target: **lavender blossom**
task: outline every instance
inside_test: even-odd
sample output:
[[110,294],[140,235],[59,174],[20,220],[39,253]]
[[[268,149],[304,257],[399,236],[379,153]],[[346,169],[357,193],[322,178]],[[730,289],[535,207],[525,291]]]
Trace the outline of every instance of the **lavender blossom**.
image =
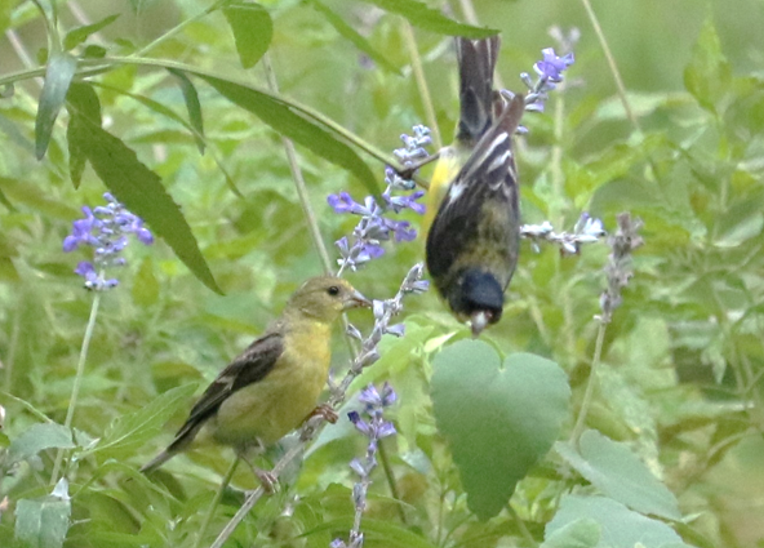
[[[542,59],[534,64],[534,70],[539,77],[535,82],[527,72],[520,73],[520,78],[530,91],[525,97],[526,111],[544,112],[545,103],[548,98],[548,92],[555,89],[563,80],[563,72],[574,63],[574,55],[571,51],[561,57],[556,54],[553,47],[542,49]],[[515,95],[509,90],[502,90],[502,95],[511,100]],[[522,126],[517,130],[521,133],[526,133],[528,129]]]
[[[400,138],[405,147],[394,150],[394,154],[401,162],[405,170],[410,170],[415,171],[422,161],[428,158],[429,154],[426,148],[432,144],[432,140],[430,136],[431,130],[427,127],[423,125],[416,125],[412,128],[414,135],[401,134]],[[415,184],[413,180],[402,177],[400,173],[389,166],[386,169],[386,174],[385,181],[390,187],[405,190],[414,190]]]
[[363,546],[364,537],[360,529],[362,515],[366,508],[366,502],[369,487],[372,483],[371,474],[378,464],[376,458],[380,440],[396,433],[394,425],[384,419],[384,409],[395,403],[397,395],[389,384],[385,383],[380,391],[371,384],[359,394],[359,401],[364,404],[363,415],[356,411],[348,413],[348,417],[358,431],[368,438],[367,450],[364,458],[354,458],[350,463],[350,468],[360,477],[353,487],[353,500],[355,508],[355,518],[353,528],[350,532],[348,544],[340,539],[336,539],[330,544],[331,548],[359,548]]
[[608,258],[608,262],[604,269],[607,277],[608,287],[601,295],[600,302],[602,313],[598,318],[604,323],[609,323],[612,318],[613,311],[622,303],[621,290],[626,286],[633,275],[632,260],[631,253],[645,242],[638,232],[643,226],[642,220],[638,218],[632,219],[630,212],[624,212],[617,216],[618,229],[615,234],[608,238],[608,244],[612,250]]
[[102,196],[109,203],[105,206],[99,206],[92,210],[88,206],[83,206],[84,218],[73,222],[72,233],[63,240],[63,252],[71,252],[82,246],[90,246],[95,248],[93,261],[81,261],[74,272],[84,278],[86,289],[100,291],[116,287],[119,283],[116,278],[106,278],[107,269],[124,265],[126,261],[120,255],[128,243],[127,235],[132,234],[140,241],[146,245],[153,243],[153,237],[150,231],[144,227],[141,219],[130,212],[108,192]]
[[336,213],[348,213],[361,216],[361,219],[354,229],[352,245],[345,236],[335,242],[341,257],[337,262],[339,266],[338,277],[347,267],[355,271],[365,263],[384,254],[384,249],[380,243],[384,241],[393,240],[397,243],[415,240],[417,233],[409,222],[391,219],[385,215],[392,212],[397,214],[406,209],[410,209],[419,214],[424,214],[424,206],[417,202],[424,194],[423,190],[401,196],[392,194],[393,189],[399,189],[392,181],[388,181],[388,185],[382,195],[383,203],[379,205],[373,196],[367,196],[362,204],[354,201],[347,192],[329,195],[327,201]]
[[607,234],[600,219],[590,217],[588,213],[584,212],[579,219],[574,228],[572,233],[565,232],[557,233],[549,221],[545,221],[539,225],[524,225],[520,228],[521,236],[531,240],[531,245],[535,252],[539,252],[539,241],[546,241],[560,246],[560,252],[564,255],[576,255],[580,253],[581,245],[597,242]]

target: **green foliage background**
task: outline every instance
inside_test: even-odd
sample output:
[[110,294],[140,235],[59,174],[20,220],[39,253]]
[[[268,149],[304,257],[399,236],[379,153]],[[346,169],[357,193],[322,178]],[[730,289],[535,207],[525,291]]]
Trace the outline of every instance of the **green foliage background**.
[[[211,449],[176,458],[155,483],[143,478],[136,469],[168,442],[200,387],[259,333],[301,281],[323,270],[298,198],[281,136],[295,140],[298,160],[325,245],[350,232],[356,219],[331,213],[325,196],[346,189],[358,199],[381,186],[385,160],[414,123],[429,123],[428,104],[447,143],[458,112],[452,34],[477,33],[462,2],[397,0],[248,2],[83,0],[65,2],[4,0],[0,7],[0,279],[0,402],[5,416],[0,442],[0,540],[3,546],[209,546],[254,482],[241,470],[217,508],[204,538],[197,534],[232,454]],[[468,337],[432,293],[406,300],[406,337],[382,342],[382,357],[356,385],[389,379],[400,395],[392,415],[400,434],[386,441],[389,475],[378,469],[362,527],[368,546],[635,546],[764,546],[764,452],[762,402],[764,367],[764,183],[764,56],[764,7],[759,1],[595,1],[592,6],[627,90],[621,98],[584,2],[474,0],[477,21],[501,32],[503,44],[498,70],[503,87],[522,92],[520,78],[553,42],[547,33],[551,25],[582,30],[564,91],[552,94],[545,114],[527,114],[528,137],[518,141],[524,221],[570,230],[583,210],[615,229],[615,214],[625,210],[643,219],[645,244],[634,257],[635,275],[605,336],[583,437],[571,440],[594,354],[607,246],[587,246],[579,257],[563,258],[549,245],[536,254],[525,241],[503,320],[483,336],[496,357],[492,372],[506,380],[506,397],[527,385],[511,383],[521,364],[558,380],[553,361],[566,373],[568,386],[546,386],[557,413],[530,387],[527,408],[506,404],[482,410],[472,382],[489,360],[453,366],[452,343]],[[226,545],[325,547],[352,527],[350,458],[364,450],[362,439],[342,422],[325,430],[278,494],[260,502]],[[99,206],[107,186],[161,237],[152,247],[130,245],[118,289],[103,295],[71,432],[63,426],[92,299],[72,270],[87,252],[61,253],[61,243],[82,205]],[[385,256],[349,278],[368,296],[392,296],[409,267],[424,258],[421,240],[391,247]],[[507,432],[507,424],[469,423],[472,416],[522,417],[524,411],[545,426],[515,439],[502,438],[475,456],[465,444]],[[68,490],[53,494],[52,473],[57,450],[64,449]],[[350,352],[337,336],[334,358],[337,376],[344,374]],[[271,92],[260,56],[266,52],[281,92]],[[61,87],[41,94],[45,70]],[[360,312],[351,318],[364,331],[372,321]],[[419,60],[429,97],[414,76]],[[437,414],[438,404],[466,413]],[[502,488],[508,474],[523,479]]]

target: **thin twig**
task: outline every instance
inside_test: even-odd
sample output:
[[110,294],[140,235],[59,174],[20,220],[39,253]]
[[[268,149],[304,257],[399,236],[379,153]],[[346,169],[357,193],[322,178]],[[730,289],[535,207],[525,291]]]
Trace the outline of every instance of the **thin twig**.
[[428,126],[431,130],[434,144],[438,150],[443,146],[431,97],[424,74],[422,65],[412,26],[408,21],[403,21],[403,32],[406,43],[411,59],[412,68],[425,112]]
[[598,19],[589,1],[590,0],[581,0],[600,43],[617,87],[618,94],[628,118],[637,131],[641,134],[642,130],[638,120],[634,114],[626,94],[626,90],[614,57],[610,49],[606,38],[599,23]]
[[[281,138],[287,157],[291,173],[313,242],[320,259],[326,276],[332,274],[333,270],[330,258],[322,237],[316,216],[311,204],[302,172],[298,164],[297,156],[293,142],[283,135]],[[266,52],[261,60],[268,85],[272,92],[279,93],[278,85],[270,59],[270,55]]]
[[602,349],[607,325],[604,321],[600,321],[589,377],[577,419],[569,440],[571,445],[577,447],[579,438],[583,431],[588,412],[593,400],[594,389],[597,382],[598,371],[601,360]]
[[200,548],[202,542],[211,522],[215,509],[218,505],[226,488],[227,488],[230,483],[234,473],[241,459],[237,456],[230,466],[224,477],[222,482],[209,506],[207,513],[204,518],[203,522],[195,542],[192,548]]

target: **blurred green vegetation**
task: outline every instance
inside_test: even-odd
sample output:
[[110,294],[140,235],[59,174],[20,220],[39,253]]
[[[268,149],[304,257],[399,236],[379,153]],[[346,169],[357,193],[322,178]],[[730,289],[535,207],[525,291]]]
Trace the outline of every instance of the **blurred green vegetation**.
[[[683,519],[634,507],[580,466],[592,446],[557,446],[520,481],[507,508],[484,523],[471,512],[449,444],[436,426],[429,392],[435,355],[469,332],[452,320],[433,292],[405,300],[406,337],[382,344],[382,358],[356,383],[389,380],[400,394],[394,418],[400,435],[386,444],[392,477],[378,469],[363,527],[369,546],[536,546],[554,546],[552,535],[581,534],[581,546],[630,546],[628,538],[604,538],[590,521],[572,519],[591,507],[624,531],[650,514],[649,530],[662,539],[674,537],[699,548],[764,546],[762,400],[764,369],[764,182],[764,55],[764,4],[753,0],[715,1],[599,0],[591,4],[617,64],[639,127],[627,117],[599,40],[582,2],[473,0],[478,22],[500,30],[503,44],[497,72],[504,87],[523,92],[520,78],[553,42],[549,26],[582,31],[564,91],[552,94],[545,113],[525,116],[530,135],[517,141],[524,222],[551,221],[558,230],[569,230],[586,210],[614,231],[616,214],[626,210],[644,220],[644,245],[634,256],[635,275],[607,331],[587,425],[624,446],[674,494]],[[243,69],[229,22],[213,1],[61,0],[54,5],[39,0],[60,35],[117,13],[120,17],[71,50],[80,62],[77,80],[91,82],[101,102],[103,128],[133,150],[179,207],[200,252],[199,261],[183,263],[166,241],[185,233],[172,223],[152,247],[130,245],[118,289],[103,294],[73,424],[75,449],[65,451],[70,511],[60,534],[49,520],[40,522],[50,537],[18,542],[20,506],[49,498],[58,437],[65,418],[92,298],[72,271],[88,252],[63,253],[60,245],[83,206],[99,206],[107,186],[90,166],[76,188],[70,178],[67,106],[57,118],[45,158],[35,160],[35,122],[46,60],[55,37],[32,1],[4,0],[0,5],[0,316],[0,403],[5,413],[0,439],[0,538],[3,546],[65,546],[190,546],[233,454],[209,449],[175,459],[156,484],[136,472],[168,440],[193,402],[170,402],[169,389],[207,383],[261,331],[303,279],[323,272],[278,131],[192,73],[192,69],[230,82],[269,89],[262,63]],[[283,98],[328,117],[353,135],[350,141],[327,129],[320,144],[335,138],[358,154],[382,185],[385,165],[363,148],[365,143],[390,155],[413,123],[430,123],[425,105],[431,103],[443,141],[449,142],[459,109],[452,37],[421,28],[369,2],[332,0],[324,2],[391,65],[376,63],[338,32],[310,1],[274,0],[261,3],[274,26],[268,53]],[[567,374],[573,395],[559,440],[568,441],[589,378],[608,248],[597,244],[565,259],[550,245],[535,253],[525,241],[502,321],[484,336],[503,356],[526,351],[557,362]],[[364,449],[361,438],[342,424],[326,429],[303,463],[276,496],[261,501],[227,545],[324,546],[350,529],[353,514],[349,460]],[[297,156],[324,243],[334,259],[333,241],[351,232],[357,219],[334,214],[325,196],[347,189],[358,201],[370,191],[352,168],[298,142]],[[386,255],[348,278],[364,293],[378,299],[392,297],[410,266],[424,259],[421,238],[389,247]],[[150,420],[151,442],[137,436],[120,450],[96,451],[116,423],[163,397],[165,416]],[[202,545],[209,545],[241,503],[241,489],[253,487],[251,475],[240,470],[216,511]],[[195,87],[203,116],[204,155],[194,134],[181,88],[164,66],[181,65]],[[462,0],[426,2],[455,21],[467,21]],[[49,441],[24,459],[12,457],[24,435]],[[347,369],[349,350],[337,333],[334,360],[337,378]],[[206,264],[222,294],[216,293],[191,272]],[[411,65],[419,56],[430,98],[418,86]],[[366,333],[372,318],[359,313],[350,318]],[[146,209],[153,201],[134,189],[133,202]],[[147,102],[156,101],[176,114],[168,117]],[[32,426],[51,424],[38,438]]]

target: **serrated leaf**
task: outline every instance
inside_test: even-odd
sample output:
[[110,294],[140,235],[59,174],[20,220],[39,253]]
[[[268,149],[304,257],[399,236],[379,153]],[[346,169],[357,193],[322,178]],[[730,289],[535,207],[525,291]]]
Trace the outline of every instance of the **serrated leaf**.
[[75,447],[72,437],[71,430],[60,424],[51,422],[33,425],[16,438],[12,440],[9,450],[9,457],[11,462],[20,462],[36,455],[42,451],[53,448],[71,449]]
[[627,446],[613,441],[594,430],[587,430],[581,435],[578,452],[570,443],[557,442],[554,449],[585,478],[605,494],[637,511],[675,520],[682,519],[676,498],[664,484],[660,482]]
[[633,548],[639,543],[646,548],[658,548],[670,543],[681,543],[681,539],[674,530],[663,522],[646,517],[629,509],[624,505],[609,498],[597,496],[591,497],[576,495],[564,495],[561,501],[558,513],[545,527],[545,538],[550,538],[558,531],[570,524],[583,519],[594,520],[602,527],[602,535],[595,548]]
[[236,48],[243,68],[252,68],[267,51],[272,39],[273,31],[273,26],[271,18],[267,10],[257,3],[238,0],[224,6],[223,12],[233,32]]
[[36,500],[22,499],[17,502],[15,513],[16,518],[15,529],[15,539],[22,541],[29,548],[62,548],[68,530],[71,513],[71,503],[69,499],[64,499],[51,495]]
[[[138,160],[136,153],[116,137],[106,131],[82,114],[80,118],[88,131],[76,132],[77,142],[75,146],[85,154],[96,173],[122,204],[145,221],[156,235],[161,236],[196,277],[215,292],[222,293],[200,251],[196,240],[180,209],[163,187],[160,177]],[[72,108],[83,113],[90,107],[83,102],[83,96],[75,92],[69,99]]]
[[601,535],[601,527],[595,520],[589,519],[581,519],[572,522],[555,531],[542,543],[540,548],[595,548],[599,542]]
[[45,79],[39,103],[35,124],[35,153],[38,160],[43,158],[47,150],[55,121],[66,98],[68,90],[77,67],[77,61],[71,54],[58,52],[52,55],[47,65]]
[[684,71],[684,81],[686,89],[692,94],[701,106],[712,113],[716,112],[716,104],[726,92],[730,84],[732,75],[730,66],[721,50],[721,44],[712,19],[707,18],[700,32],[698,39],[693,48],[691,59]]
[[68,51],[85,41],[91,35],[99,31],[114,22],[121,14],[115,14],[106,17],[98,22],[92,24],[79,27],[73,29],[67,33],[64,39],[63,44],[64,49]]
[[532,354],[521,353],[510,355],[502,366],[500,357],[492,347],[481,341],[463,340],[445,348],[433,361],[434,372],[431,381],[433,409],[438,429],[447,438],[465,490],[468,495],[468,506],[481,520],[493,517],[506,506],[517,484],[548,451],[557,437],[563,420],[567,417],[570,392],[566,375],[556,363]]
[[88,133],[91,125],[101,126],[101,107],[99,99],[93,87],[89,84],[75,82],[70,87],[67,98],[79,105],[79,109],[71,109],[69,124],[67,128],[67,140],[69,155],[69,165],[70,177],[75,188],[79,187],[83,173],[87,164],[87,156],[86,151],[82,149],[82,143],[87,141],[87,136],[82,133]]
[[457,22],[447,17],[437,10],[431,8],[417,0],[365,0],[388,12],[402,16],[414,26],[426,30],[444,35],[461,36],[472,39],[480,39],[496,35],[499,31],[495,29],[477,27]]
[[98,444],[84,454],[93,454],[97,453],[105,457],[114,456],[123,456],[125,452],[133,448],[142,446],[145,442],[159,434],[166,423],[179,409],[188,407],[190,398],[196,390],[197,384],[190,384],[174,388],[162,394],[149,404],[135,412],[120,417],[111,424]]
[[198,73],[199,77],[205,80],[230,101],[259,117],[265,123],[284,136],[307,148],[316,154],[350,171],[375,195],[380,194],[374,176],[366,164],[350,147],[336,138],[333,132],[293,111],[288,103],[271,94],[249,87],[207,75]]
[[195,131],[194,136],[200,153],[204,154],[205,147],[203,117],[200,103],[197,91],[195,87],[184,72],[170,68],[167,69],[178,81],[186,106],[189,117],[189,122]]
[[370,59],[382,68],[387,71],[397,75],[402,75],[401,71],[396,67],[385,57],[379,51],[372,47],[368,40],[349,25],[338,15],[322,2],[319,0],[311,0],[311,3],[316,10],[321,13],[337,32],[344,38],[351,42],[361,51],[368,55]]

